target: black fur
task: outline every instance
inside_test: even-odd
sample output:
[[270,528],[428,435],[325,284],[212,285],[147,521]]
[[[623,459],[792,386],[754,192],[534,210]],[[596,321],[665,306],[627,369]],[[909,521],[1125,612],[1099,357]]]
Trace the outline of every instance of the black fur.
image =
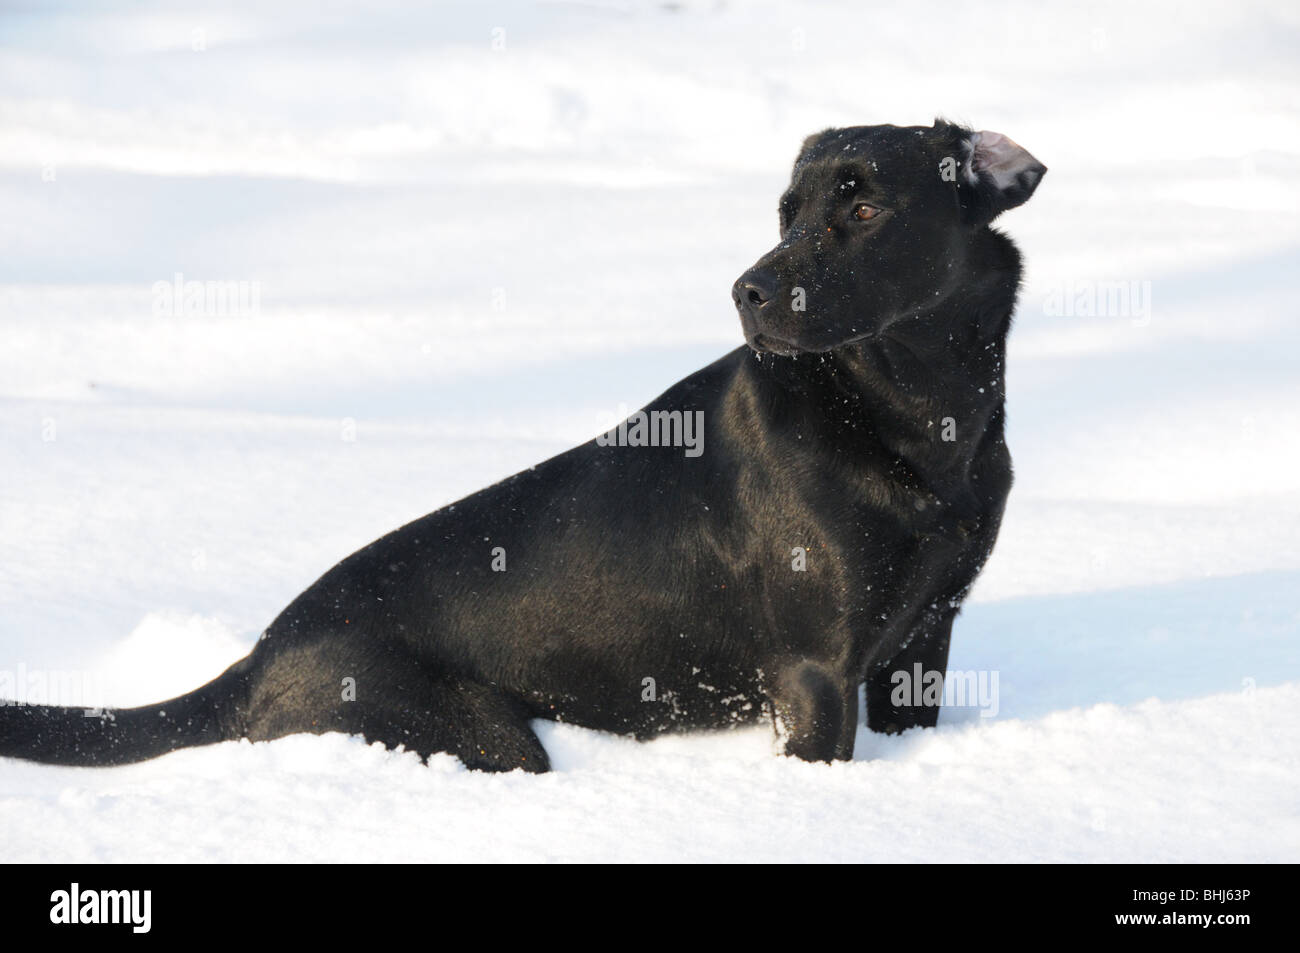
[[[546,771],[549,762],[529,719],[548,718],[646,739],[664,732],[725,727],[778,715],[790,754],[813,761],[852,757],[860,683],[866,682],[867,724],[880,732],[935,724],[937,708],[892,706],[889,675],[894,669],[945,669],[952,618],[994,543],[1012,475],[1003,435],[1004,348],[1021,272],[1013,242],[987,226],[997,213],[1027,199],[1044,168],[1016,193],[941,174],[941,163],[965,160],[972,131],[938,121],[933,127],[862,127],[826,131],[806,141],[781,207],[781,242],[736,283],[734,294],[749,343],[675,385],[648,407],[703,412],[703,454],[691,457],[683,448],[585,444],[400,528],[337,564],[281,613],[248,657],[190,695],[154,706],[86,718],[79,709],[0,707],[0,755],[66,764],[113,765],[224,739],[268,740],[297,732],[344,731],[420,753],[451,752],[476,769]],[[882,210],[867,222],[856,218],[863,203]]]

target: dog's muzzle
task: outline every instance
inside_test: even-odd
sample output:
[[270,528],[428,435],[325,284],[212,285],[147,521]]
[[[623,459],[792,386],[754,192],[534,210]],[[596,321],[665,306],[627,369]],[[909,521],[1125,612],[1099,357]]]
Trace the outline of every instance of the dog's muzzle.
[[770,270],[755,267],[743,274],[733,285],[732,297],[740,318],[747,343],[754,351],[773,353],[787,356],[795,353],[795,348],[787,342],[763,330],[765,312],[776,297],[778,284],[776,276]]

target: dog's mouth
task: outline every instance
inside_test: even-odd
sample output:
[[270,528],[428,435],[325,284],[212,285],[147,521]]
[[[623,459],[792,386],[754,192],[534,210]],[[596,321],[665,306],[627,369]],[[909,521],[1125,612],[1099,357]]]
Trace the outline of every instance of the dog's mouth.
[[769,353],[785,357],[793,356],[798,353],[798,349],[790,343],[769,334],[757,333],[748,338],[747,342],[754,351],[761,353]]
[[767,333],[746,334],[746,340],[751,349],[758,353],[768,353],[784,357],[790,357],[802,354],[825,354],[844,348],[848,348],[876,340],[880,334],[876,329],[854,334],[855,335],[835,344],[826,346],[802,347]]

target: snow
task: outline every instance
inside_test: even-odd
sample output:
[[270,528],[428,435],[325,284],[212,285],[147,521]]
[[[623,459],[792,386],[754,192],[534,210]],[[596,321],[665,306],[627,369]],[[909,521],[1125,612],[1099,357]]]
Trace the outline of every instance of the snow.
[[[935,113],[1011,136],[1051,169],[1035,197],[1001,223],[1025,251],[1027,273],[1009,362],[1010,439],[1018,473],[1000,543],[955,631],[951,668],[999,674],[998,714],[945,710],[938,729],[886,739],[860,730],[854,762],[812,766],[773,756],[770,728],[638,743],[566,726],[538,726],[556,769],[550,776],[490,776],[335,735],[188,750],[145,764],[99,771],[0,761],[0,858],[7,861],[542,860],[1295,861],[1300,855],[1300,393],[1296,253],[1300,245],[1300,133],[1293,5],[1252,2],[1183,8],[1104,3],[1066,12],[1028,3],[927,8],[922,30],[909,4],[641,3],[440,5],[419,15],[395,4],[275,6],[240,1],[216,15],[181,14],[150,3],[74,16],[57,3],[9,14],[0,65],[0,442],[0,672],[24,672],[115,705],[152,702],[192,688],[246,652],[273,614],[336,560],[397,525],[600,432],[617,416],[742,341],[728,287],[776,238],[776,201],[802,137],[828,124],[928,123]],[[253,314],[156,313],[153,285],[186,280],[259,282]],[[1149,288],[1149,310],[1094,318],[1052,304],[1115,281]]]

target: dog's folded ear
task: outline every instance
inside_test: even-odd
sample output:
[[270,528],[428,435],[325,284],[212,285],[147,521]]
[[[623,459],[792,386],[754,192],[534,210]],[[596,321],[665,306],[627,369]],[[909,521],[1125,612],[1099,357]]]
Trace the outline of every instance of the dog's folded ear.
[[1003,212],[1021,205],[1030,198],[1047,169],[1027,151],[1009,138],[996,132],[981,131],[968,134],[963,144],[966,154],[958,179],[958,194],[964,214],[973,225],[987,224]]
[[792,169],[796,172],[807,162],[815,148],[823,141],[838,131],[835,127],[831,127],[807,136],[804,140]]

